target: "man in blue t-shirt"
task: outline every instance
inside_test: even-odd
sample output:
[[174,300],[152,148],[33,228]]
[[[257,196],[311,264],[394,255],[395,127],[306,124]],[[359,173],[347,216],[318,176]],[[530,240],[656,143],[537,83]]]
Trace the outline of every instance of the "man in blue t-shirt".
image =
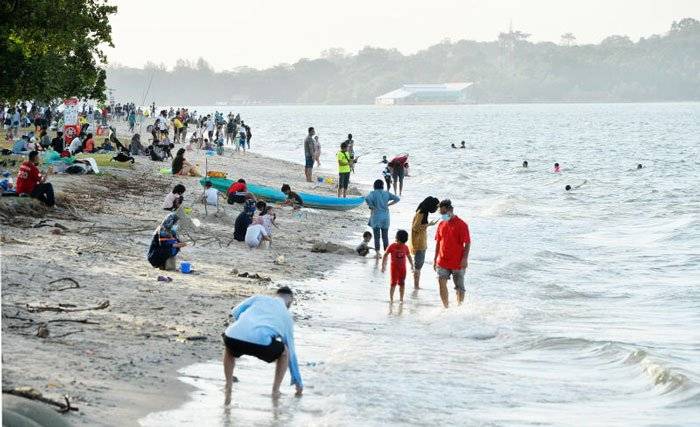
[[291,377],[291,384],[296,386],[296,393],[299,397],[303,391],[303,385],[299,369],[294,342],[293,329],[293,319],[288,310],[293,300],[292,290],[285,286],[278,289],[275,296],[256,295],[244,300],[230,312],[235,322],[231,323],[222,335],[225,346],[223,362],[226,382],[225,393],[225,405],[230,404],[235,359],[245,355],[250,355],[269,363],[276,361],[276,366],[272,392],[273,399],[279,397],[281,383],[288,367]]

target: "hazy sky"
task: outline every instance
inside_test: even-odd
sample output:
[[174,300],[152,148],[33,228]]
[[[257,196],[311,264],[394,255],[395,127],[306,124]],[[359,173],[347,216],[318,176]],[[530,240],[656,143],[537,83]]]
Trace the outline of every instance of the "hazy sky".
[[494,40],[499,32],[506,30],[512,19],[514,28],[532,34],[532,41],[560,41],[560,34],[573,32],[580,43],[596,43],[611,34],[625,34],[636,40],[640,37],[667,31],[672,21],[685,17],[700,19],[700,0],[343,0],[198,0],[191,2],[176,0],[109,0],[120,8],[112,19],[114,48],[107,51],[110,62],[139,67],[151,60],[172,67],[178,58],[195,60],[201,56],[217,70],[246,66],[261,68],[286,62],[290,64],[303,57],[316,58],[327,47],[341,47],[353,53],[367,45],[399,49],[403,54],[413,53],[445,39]]

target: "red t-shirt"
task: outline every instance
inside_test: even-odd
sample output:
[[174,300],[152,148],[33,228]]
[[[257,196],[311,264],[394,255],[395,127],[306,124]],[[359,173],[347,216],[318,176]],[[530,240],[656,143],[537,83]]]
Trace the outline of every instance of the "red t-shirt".
[[227,192],[227,194],[235,194],[241,192],[247,192],[246,183],[234,182],[229,188]]
[[397,242],[393,243],[387,248],[386,253],[391,255],[391,285],[404,285],[406,274],[406,259],[410,252],[408,246],[402,243]]
[[27,161],[23,162],[19,169],[16,184],[16,191],[18,194],[27,193],[31,193],[36,187],[40,183],[41,175],[39,170],[33,162]]
[[95,151],[95,146],[93,138],[89,139],[85,142],[85,151],[89,153],[91,153]]
[[470,242],[470,235],[468,225],[457,216],[453,216],[449,221],[443,221],[439,224],[435,238],[437,242],[437,266],[450,270],[457,270],[461,269],[461,262],[464,255],[464,245]]

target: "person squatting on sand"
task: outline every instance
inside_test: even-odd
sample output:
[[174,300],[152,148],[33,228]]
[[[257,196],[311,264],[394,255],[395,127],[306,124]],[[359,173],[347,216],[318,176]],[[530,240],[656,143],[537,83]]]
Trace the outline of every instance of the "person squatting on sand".
[[184,242],[180,241],[177,234],[178,228],[178,216],[174,213],[169,213],[154,233],[148,253],[148,260],[153,267],[163,270],[173,271],[176,270],[176,256],[182,248],[188,245]]
[[233,374],[237,358],[247,354],[269,363],[276,361],[275,374],[272,389],[272,395],[275,399],[280,396],[280,386],[288,368],[291,376],[291,385],[295,386],[297,396],[301,396],[303,389],[303,384],[298,364],[294,340],[294,323],[289,308],[293,302],[293,291],[285,286],[278,289],[275,296],[256,295],[248,298],[232,309],[231,314],[233,321],[226,329],[222,336],[225,348],[223,359],[223,363],[225,378],[225,405],[230,404],[233,379]]

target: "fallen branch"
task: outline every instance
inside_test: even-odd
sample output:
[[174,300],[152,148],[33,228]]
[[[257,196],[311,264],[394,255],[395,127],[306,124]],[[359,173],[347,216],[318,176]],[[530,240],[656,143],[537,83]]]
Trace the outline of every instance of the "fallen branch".
[[56,312],[73,312],[95,310],[99,310],[108,308],[110,304],[108,300],[104,300],[97,305],[93,307],[77,308],[69,308],[58,306],[34,305],[26,304],[26,309],[30,312],[55,311]]
[[54,319],[46,321],[48,323],[52,323],[57,322],[55,323],[72,322],[76,323],[91,324],[98,325],[101,323],[88,319]]
[[65,403],[45,397],[38,391],[30,387],[17,387],[13,389],[3,389],[2,392],[4,393],[26,398],[31,400],[35,400],[58,407],[58,412],[63,413],[71,411],[79,411],[78,407],[72,406],[67,394],[63,396]]

